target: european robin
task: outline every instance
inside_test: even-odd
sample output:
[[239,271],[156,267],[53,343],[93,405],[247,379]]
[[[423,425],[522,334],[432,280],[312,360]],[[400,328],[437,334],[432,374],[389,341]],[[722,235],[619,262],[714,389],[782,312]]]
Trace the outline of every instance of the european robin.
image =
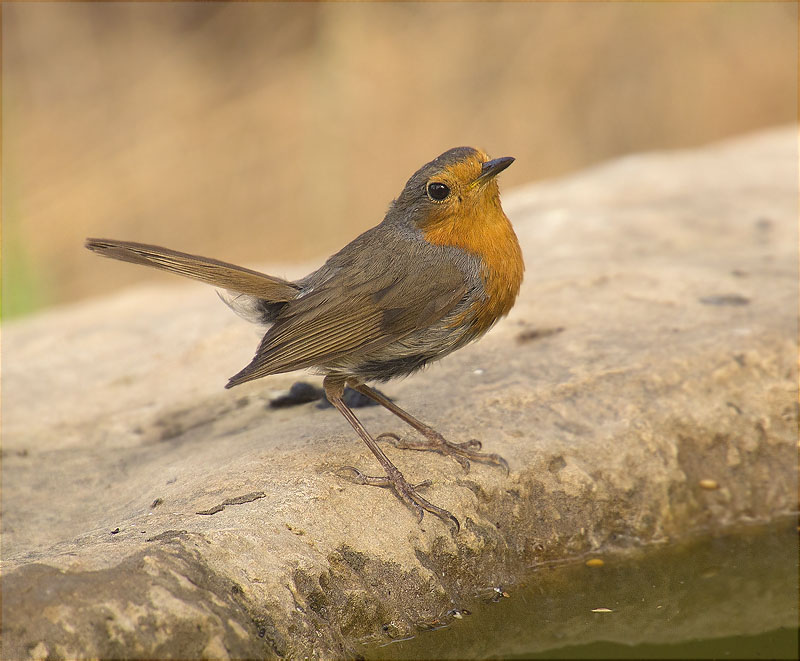
[[496,176],[514,161],[510,156],[491,160],[483,151],[461,146],[447,151],[413,174],[380,223],[352,241],[313,272],[295,283],[231,264],[150,245],[103,239],[88,239],[85,247],[104,256],[174,272],[228,290],[224,300],[241,316],[269,327],[251,363],[228,381],[226,388],[273,374],[308,368],[324,375],[324,393],[365,442],[385,471],[385,476],[371,477],[352,467],[346,467],[357,483],[388,487],[421,519],[425,510],[459,528],[458,520],[449,512],[429,502],[409,483],[342,399],[346,385],[377,402],[418,431],[425,441],[403,443],[395,434],[381,434],[403,449],[430,450],[455,458],[466,470],[472,460],[508,468],[502,456],[481,452],[479,441],[453,443],[366,384],[406,376],[482,336],[514,306],[525,268],[517,238],[501,206]]

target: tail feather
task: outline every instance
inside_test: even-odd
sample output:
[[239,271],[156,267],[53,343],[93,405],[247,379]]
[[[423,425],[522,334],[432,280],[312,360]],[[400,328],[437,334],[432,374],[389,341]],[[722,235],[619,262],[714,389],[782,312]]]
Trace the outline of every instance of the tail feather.
[[90,238],[86,240],[86,248],[102,256],[171,272],[228,290],[254,296],[270,302],[285,302],[295,298],[299,290],[299,286],[285,280],[221,261],[180,252],[157,246],[123,241]]

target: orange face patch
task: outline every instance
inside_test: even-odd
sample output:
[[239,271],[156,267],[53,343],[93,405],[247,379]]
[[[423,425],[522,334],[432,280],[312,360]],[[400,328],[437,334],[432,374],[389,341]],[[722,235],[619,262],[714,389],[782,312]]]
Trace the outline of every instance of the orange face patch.
[[493,178],[480,183],[475,183],[488,156],[481,153],[451,166],[429,180],[445,183],[452,191],[451,195],[432,210],[421,227],[426,240],[436,245],[457,247],[480,258],[482,265],[482,273],[487,299],[475,303],[467,314],[471,317],[470,332],[479,335],[486,331],[501,317],[509,312],[519,291],[524,268],[520,247],[511,225],[501,207],[497,182]]

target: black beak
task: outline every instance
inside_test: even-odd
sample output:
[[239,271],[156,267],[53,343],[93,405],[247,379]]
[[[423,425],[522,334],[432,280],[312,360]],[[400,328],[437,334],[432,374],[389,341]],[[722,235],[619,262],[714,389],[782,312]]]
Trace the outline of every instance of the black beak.
[[495,177],[513,163],[515,159],[512,157],[501,157],[483,163],[481,173],[474,183],[477,184],[481,184]]

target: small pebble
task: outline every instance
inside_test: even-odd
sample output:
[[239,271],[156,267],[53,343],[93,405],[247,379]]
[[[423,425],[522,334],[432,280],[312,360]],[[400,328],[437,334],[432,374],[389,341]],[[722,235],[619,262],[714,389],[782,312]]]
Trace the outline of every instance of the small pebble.
[[700,303],[707,305],[720,306],[742,306],[750,304],[750,299],[744,296],[737,294],[718,294],[699,298]]
[[305,382],[296,382],[291,387],[288,394],[282,395],[271,400],[269,404],[270,408],[282,408],[299,405],[324,398],[324,392],[319,388]]

